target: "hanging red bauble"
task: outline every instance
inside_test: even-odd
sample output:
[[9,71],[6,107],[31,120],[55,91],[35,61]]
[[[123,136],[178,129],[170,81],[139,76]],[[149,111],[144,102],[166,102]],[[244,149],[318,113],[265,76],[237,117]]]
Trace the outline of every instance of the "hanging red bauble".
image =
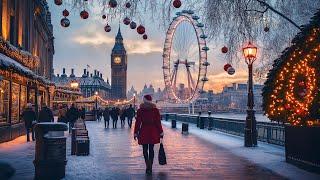
[[106,19],[106,15],[102,15],[102,19]]
[[145,27],[141,25],[140,24],[137,28],[137,32],[140,34],[144,34],[145,32]]
[[104,29],[106,32],[110,32],[111,30],[111,26],[107,24],[104,28]]
[[129,25],[130,23],[130,18],[126,17],[127,18],[124,18],[123,22],[125,25]]
[[224,70],[227,71],[229,67],[232,67],[232,65],[228,63],[224,65]]
[[180,0],[174,0],[173,2],[173,6],[176,8],[180,8],[182,4]]
[[89,13],[86,11],[84,10],[80,12],[80,17],[83,19],[87,19],[89,17]]
[[285,104],[285,106],[284,106],[286,110],[289,110],[291,108],[290,104]]
[[117,5],[117,1],[115,0],[111,0],[109,1],[109,5],[111,8],[115,8]]
[[131,7],[131,3],[129,2],[128,1],[125,5],[126,8],[130,8]]
[[63,15],[65,17],[69,16],[69,12],[66,8],[65,11],[64,9],[62,13]]
[[135,29],[137,26],[137,24],[133,21],[131,21],[130,26],[131,29]]
[[62,3],[62,0],[54,0],[54,3],[59,6],[62,5],[63,1]]
[[149,39],[148,38],[148,37],[145,33],[143,36],[144,41],[145,40]]
[[227,70],[227,72],[229,75],[233,75],[235,73],[235,69],[233,67],[229,67]]
[[228,51],[228,49],[225,45],[224,48],[223,46],[221,50],[222,52],[223,53],[227,53]]
[[270,29],[267,25],[264,29],[265,32],[268,32]]
[[69,27],[70,25],[70,23],[69,18],[68,20],[65,16],[64,18],[62,18],[60,22],[62,27]]

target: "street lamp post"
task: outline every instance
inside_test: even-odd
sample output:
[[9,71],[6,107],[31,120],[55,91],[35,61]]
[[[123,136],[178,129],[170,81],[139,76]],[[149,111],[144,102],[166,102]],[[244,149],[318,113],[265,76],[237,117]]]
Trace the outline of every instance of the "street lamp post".
[[95,117],[97,121],[97,119],[98,113],[97,115],[98,111],[98,100],[97,99],[98,93],[99,92],[95,91]]
[[136,94],[134,92],[133,99],[134,97],[133,102],[133,107],[135,111],[136,107],[135,109],[136,105]]
[[257,146],[257,136],[256,123],[254,105],[253,83],[253,75],[252,73],[253,63],[256,59],[257,51],[257,47],[256,47],[249,42],[247,46],[243,48],[243,54],[245,58],[245,61],[248,66],[248,71],[249,75],[248,80],[248,91],[247,114],[245,126],[244,139],[244,143],[245,147],[248,147]]

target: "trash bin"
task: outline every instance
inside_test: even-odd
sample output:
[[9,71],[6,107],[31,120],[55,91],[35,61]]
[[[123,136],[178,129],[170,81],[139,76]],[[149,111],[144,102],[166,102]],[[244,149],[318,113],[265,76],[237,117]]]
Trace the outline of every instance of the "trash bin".
[[200,129],[204,129],[205,123],[205,118],[207,117],[202,117],[204,116],[200,117],[199,126]]
[[208,111],[208,130],[213,130],[213,120],[211,116],[212,112],[211,114],[211,111]]
[[68,131],[68,126],[64,123],[52,123],[46,122],[48,123],[39,123],[35,125],[36,144],[35,155],[35,160],[33,161],[35,168],[35,179],[60,179],[65,177],[65,167],[67,162],[66,157],[66,137],[62,136],[57,136],[57,134],[51,132],[58,131]]
[[197,122],[197,127],[201,126],[200,125],[200,120],[201,112],[198,113]]
[[172,120],[171,126],[172,128],[176,128],[176,120]]
[[188,134],[188,123],[182,123],[182,134]]

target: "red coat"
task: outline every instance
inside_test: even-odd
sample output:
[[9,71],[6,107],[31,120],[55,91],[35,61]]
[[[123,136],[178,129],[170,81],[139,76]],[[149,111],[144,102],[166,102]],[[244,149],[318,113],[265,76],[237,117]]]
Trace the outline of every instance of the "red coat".
[[138,144],[142,145],[143,144],[156,144],[160,143],[160,136],[163,136],[163,131],[161,123],[159,110],[158,110],[154,104],[150,103],[142,103],[139,108],[137,112],[137,114],[134,131],[136,137],[139,133],[138,142]]

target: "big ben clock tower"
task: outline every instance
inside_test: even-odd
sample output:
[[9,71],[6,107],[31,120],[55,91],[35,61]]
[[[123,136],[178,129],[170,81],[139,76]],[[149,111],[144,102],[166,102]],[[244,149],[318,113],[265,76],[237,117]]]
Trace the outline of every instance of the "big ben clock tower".
[[121,34],[120,27],[119,28],[117,35],[115,39],[115,44],[112,50],[111,59],[111,99],[117,100],[121,100],[126,99],[127,83],[127,56],[126,51],[124,47],[123,40],[123,38]]

